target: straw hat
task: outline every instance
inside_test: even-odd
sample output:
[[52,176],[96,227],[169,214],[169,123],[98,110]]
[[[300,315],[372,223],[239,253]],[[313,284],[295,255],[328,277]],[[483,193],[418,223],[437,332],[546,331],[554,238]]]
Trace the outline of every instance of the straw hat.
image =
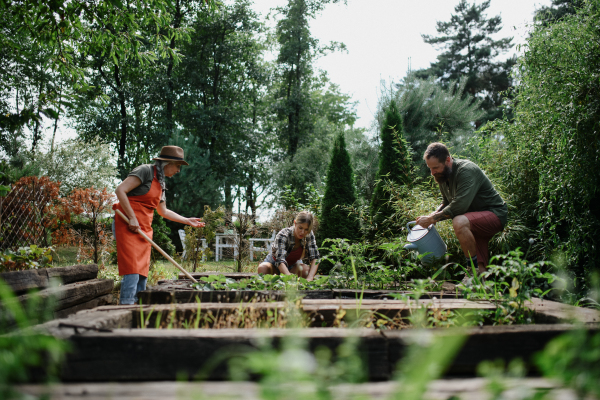
[[182,148],[177,146],[164,146],[161,150],[160,155],[154,158],[153,160],[162,160],[171,162],[175,164],[185,165],[189,165],[184,159],[184,152]]

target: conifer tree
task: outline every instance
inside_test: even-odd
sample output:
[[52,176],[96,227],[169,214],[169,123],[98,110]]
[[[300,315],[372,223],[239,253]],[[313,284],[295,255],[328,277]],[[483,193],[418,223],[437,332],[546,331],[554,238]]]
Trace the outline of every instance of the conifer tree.
[[343,130],[336,137],[334,141],[331,158],[327,174],[325,192],[322,201],[322,207],[320,237],[323,240],[329,238],[342,238],[352,240],[360,236],[358,219],[352,214],[348,215],[348,212],[343,210],[340,206],[349,206],[355,203],[356,199],[354,184],[353,173],[349,155],[346,149],[345,139]]
[[466,75],[468,79],[465,92],[483,100],[482,107],[486,111],[486,115],[475,123],[477,127],[489,120],[495,119],[502,116],[501,106],[503,99],[502,93],[513,86],[509,73],[516,61],[513,56],[504,61],[497,61],[496,57],[512,48],[512,38],[493,39],[494,35],[500,31],[502,20],[500,15],[488,18],[485,12],[490,6],[490,0],[484,1],[480,4],[470,4],[465,0],[461,0],[455,8],[455,12],[448,22],[438,21],[436,29],[441,36],[422,35],[425,42],[445,50],[437,58],[437,62],[432,63],[429,69],[416,71],[417,77],[425,79],[433,75],[446,85],[452,81],[456,82]]
[[408,185],[412,182],[411,171],[411,159],[408,149],[408,144],[404,138],[402,117],[395,101],[393,99],[386,110],[384,121],[381,130],[381,144],[379,162],[379,169],[376,178],[376,185],[371,203],[371,212],[375,223],[380,224],[391,217],[393,211],[389,204],[389,197],[384,189],[385,180],[390,180],[402,185]]

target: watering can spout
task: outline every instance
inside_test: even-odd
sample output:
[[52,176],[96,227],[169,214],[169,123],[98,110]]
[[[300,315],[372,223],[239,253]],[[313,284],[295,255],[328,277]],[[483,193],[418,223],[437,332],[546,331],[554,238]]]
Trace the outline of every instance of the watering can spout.
[[415,243],[410,243],[405,245],[404,244],[404,249],[411,250],[416,250],[418,249],[417,245],[413,244]]

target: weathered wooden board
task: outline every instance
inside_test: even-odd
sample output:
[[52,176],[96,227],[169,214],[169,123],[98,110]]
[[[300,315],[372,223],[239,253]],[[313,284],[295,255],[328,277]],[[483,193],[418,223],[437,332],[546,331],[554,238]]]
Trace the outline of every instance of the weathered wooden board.
[[[334,351],[350,337],[357,337],[359,351],[366,363],[368,378],[373,381],[389,379],[397,363],[404,357],[410,344],[423,337],[424,332],[420,330],[385,331],[381,333],[367,329],[308,328],[300,330],[272,329],[266,330],[225,329],[221,330],[196,330],[116,329],[109,333],[88,331],[69,337],[75,350],[68,355],[61,377],[65,381],[121,381],[172,380],[186,375],[190,379],[200,376],[209,379],[227,379],[226,360],[229,354],[234,354],[251,349],[260,349],[260,343],[270,339],[274,348],[281,348],[283,340],[305,339],[311,352],[321,345]],[[447,372],[448,375],[473,375],[478,364],[483,361],[489,360],[521,358],[532,369],[531,358],[553,338],[576,328],[572,325],[530,325],[529,326],[485,327],[466,330],[444,329],[428,330],[427,335],[442,336],[463,333],[468,335],[467,342],[455,359]],[[587,327],[590,332],[599,332],[596,325]]]
[[127,329],[133,327],[132,318],[132,311],[136,306],[101,306],[93,309],[80,311],[65,318],[56,319],[37,326],[36,331],[47,333],[62,339],[69,339],[72,335],[89,330],[100,330]]
[[[371,299],[398,298],[398,296],[406,296],[410,298],[415,293],[404,290],[374,290],[338,289],[332,289],[333,298],[348,299],[356,299],[361,297],[364,299]],[[439,299],[444,298],[457,298],[461,296],[454,291],[439,291],[434,292],[427,292],[422,294],[420,298],[428,298],[432,299],[435,298]]]
[[[535,372],[535,367],[532,361],[533,356],[544,348],[549,341],[562,334],[578,328],[577,326],[569,324],[556,324],[552,325],[523,325],[501,326],[485,326],[477,328],[472,328],[466,331],[468,337],[466,342],[455,358],[446,375],[475,375],[477,365],[483,361],[501,360],[508,362],[516,358],[522,359],[530,372]],[[419,334],[417,330],[408,329],[400,331],[382,331],[388,342],[389,350],[389,361],[393,364],[399,361],[404,357],[409,344],[416,339],[410,335]],[[426,334],[441,335],[448,335],[458,331],[452,329],[429,329]],[[592,334],[600,331],[600,325],[588,325],[586,329]]]
[[83,265],[76,265],[64,267],[35,269],[31,270],[6,272],[0,274],[0,278],[4,280],[15,292],[19,294],[31,289],[43,289],[48,287],[51,278],[59,278],[63,285],[97,278],[98,270],[97,264],[85,264]]
[[[189,273],[197,280],[203,280],[201,279],[213,275],[220,275],[228,278],[237,280],[246,279],[259,275],[256,273],[242,273],[234,272],[228,273],[229,272],[208,271],[205,272],[199,272]],[[182,273],[178,274],[178,279],[183,280],[189,279]],[[161,283],[159,280],[159,284]]]
[[[204,302],[233,302],[262,300],[269,299],[277,301],[282,300],[289,296],[285,291],[251,290],[236,291],[232,290],[200,291],[192,288],[190,280],[161,280],[156,286],[148,287],[146,291],[140,293],[137,297],[142,299],[142,304],[160,304],[197,302],[198,300]],[[392,299],[396,296],[411,296],[412,292],[393,290],[376,290],[328,289],[326,290],[311,290],[290,292],[290,296],[301,296],[307,299],[387,299]],[[456,298],[457,294],[453,292],[443,292],[429,292],[422,294],[421,298],[439,299]]]
[[557,302],[535,298],[533,298],[531,302],[526,302],[526,306],[536,312],[536,321],[539,322],[551,323],[575,321],[582,323],[600,323],[600,311],[592,309],[574,306]]
[[[45,300],[53,296],[57,298],[55,310],[60,311],[111,293],[114,285],[114,281],[110,279],[93,279],[91,280],[81,281],[39,291],[36,295]],[[30,294],[18,296],[19,301],[24,304],[29,300]]]
[[[71,336],[70,340],[75,350],[68,355],[60,377],[65,381],[128,381],[151,380],[173,380],[179,377],[197,378],[202,375],[210,379],[225,379],[228,375],[226,361],[229,355],[252,349],[259,349],[262,338],[271,339],[275,348],[280,348],[285,337],[292,334],[292,340],[296,340],[298,336],[305,338],[311,351],[323,346],[335,351],[348,337],[348,333],[341,330],[316,329],[295,331],[277,329],[261,330],[226,329],[217,331],[205,330],[159,330],[151,329],[131,330],[117,329],[109,333],[94,332],[90,331]],[[389,375],[385,339],[374,330],[361,330],[360,334],[359,352],[366,357],[373,356],[372,361],[368,363],[368,374],[375,379],[386,379]]]
[[78,312],[84,310],[92,309],[101,306],[107,305],[112,303],[113,299],[113,294],[106,294],[85,302],[76,305],[68,308],[63,309],[54,313],[55,318],[64,318],[70,315]]
[[143,304],[160,304],[183,303],[196,303],[199,301],[203,303],[235,303],[255,301],[282,301],[285,297],[285,292],[271,291],[204,291],[192,290],[191,288],[182,290],[148,290],[140,292],[137,295]]
[[[213,399],[228,400],[238,399],[251,400],[262,400],[260,384],[253,382],[144,382],[128,383],[68,383],[56,384],[51,387],[44,385],[21,385],[17,387],[18,392],[37,397],[47,393],[50,400],[111,400],[115,399],[130,400],[144,399],[149,400]],[[469,378],[465,379],[442,379],[429,382],[424,398],[430,400],[446,400],[452,398],[459,398],[465,400],[480,400],[493,398],[488,389],[491,382],[484,378]],[[546,400],[577,400],[577,395],[573,390],[562,388],[555,382],[540,378],[524,378],[522,379],[504,379],[501,384],[506,388],[502,398],[521,398],[524,393],[544,392]],[[330,390],[334,400],[344,400],[363,399],[380,400],[389,399],[400,390],[397,383],[392,381],[356,384],[333,385]],[[310,390],[315,389],[307,382],[303,382],[303,388]],[[296,386],[289,390],[299,390]]]

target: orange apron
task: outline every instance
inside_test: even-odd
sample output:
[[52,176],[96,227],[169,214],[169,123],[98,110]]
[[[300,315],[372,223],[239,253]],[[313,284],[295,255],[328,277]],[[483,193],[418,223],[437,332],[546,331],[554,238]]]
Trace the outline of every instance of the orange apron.
[[[119,216],[115,214],[115,229],[117,248],[117,256],[119,275],[137,274],[148,277],[151,252],[151,246],[139,233],[130,231],[126,222]],[[151,240],[153,236],[153,231],[151,226],[155,209],[159,204],[162,193],[162,188],[156,177],[156,171],[154,168],[154,178],[152,182],[150,190],[144,195],[128,197],[131,206],[139,223],[141,229]],[[119,209],[126,215],[119,202],[113,205],[113,210]]]

